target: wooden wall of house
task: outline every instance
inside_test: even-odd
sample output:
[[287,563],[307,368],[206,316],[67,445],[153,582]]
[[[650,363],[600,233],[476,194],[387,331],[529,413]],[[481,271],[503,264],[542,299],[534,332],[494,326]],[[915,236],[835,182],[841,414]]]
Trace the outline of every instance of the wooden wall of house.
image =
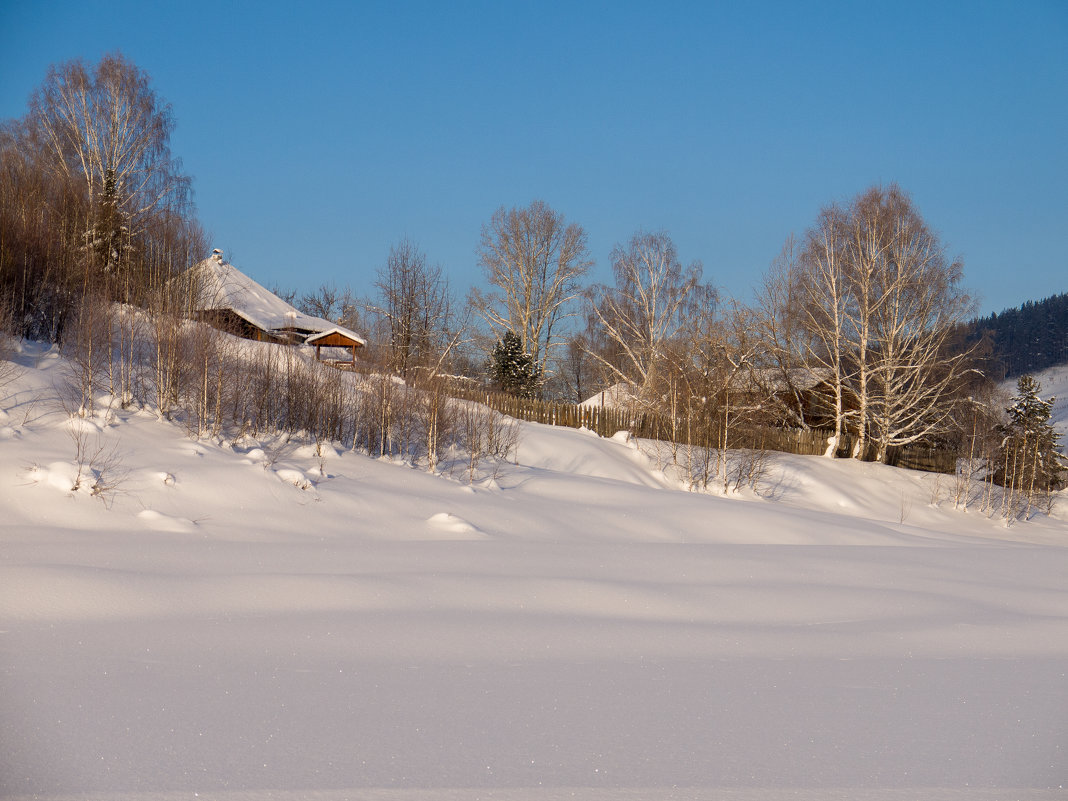
[[194,319],[204,322],[224,332],[247,339],[275,343],[282,343],[282,341],[250,323],[229,309],[214,309],[210,310],[201,310],[194,313]]

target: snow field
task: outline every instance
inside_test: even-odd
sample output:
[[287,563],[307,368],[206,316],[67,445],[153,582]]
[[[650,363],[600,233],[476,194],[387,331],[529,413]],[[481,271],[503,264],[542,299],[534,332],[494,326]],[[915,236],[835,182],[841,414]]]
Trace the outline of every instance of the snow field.
[[103,471],[114,486],[95,495],[79,486],[71,419],[50,400],[63,360],[28,350],[24,375],[0,393],[0,797],[49,799],[495,799],[1064,798],[1068,772],[1068,528],[1062,514],[1008,527],[974,512],[959,512],[926,474],[812,458],[779,457],[764,495],[726,498],[683,492],[654,458],[622,440],[524,423],[516,463],[474,481],[279,439],[195,441],[148,410],[107,412],[77,423],[88,451],[119,454]]

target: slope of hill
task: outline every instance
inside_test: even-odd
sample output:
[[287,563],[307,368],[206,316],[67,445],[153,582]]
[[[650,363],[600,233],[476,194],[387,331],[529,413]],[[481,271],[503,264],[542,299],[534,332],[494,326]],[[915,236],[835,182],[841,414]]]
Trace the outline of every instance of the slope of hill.
[[[1034,378],[1038,381],[1041,388],[1039,395],[1044,399],[1054,399],[1051,411],[1050,422],[1061,435],[1060,445],[1062,452],[1068,454],[1068,363],[1050,367],[1032,374]],[[1015,379],[1007,379],[1000,385],[1007,397],[1013,396],[1017,391],[1017,383]]]
[[112,411],[72,421],[55,401],[65,363],[51,351],[27,349],[19,359],[26,372],[0,390],[0,748],[0,798],[441,799],[901,797],[950,798],[1059,797],[1067,770],[1068,526],[1064,510],[1015,526],[954,510],[946,478],[883,467],[784,455],[773,461],[760,494],[728,498],[685,492],[628,441],[524,423],[516,460],[470,478],[459,464],[445,477],[331,448],[267,439],[194,441],[147,410]]
[[1055,398],[1052,409],[1051,422],[1062,434],[1062,446],[1068,447],[1068,363],[1044,369],[1034,375],[1042,387],[1041,396],[1045,398]]

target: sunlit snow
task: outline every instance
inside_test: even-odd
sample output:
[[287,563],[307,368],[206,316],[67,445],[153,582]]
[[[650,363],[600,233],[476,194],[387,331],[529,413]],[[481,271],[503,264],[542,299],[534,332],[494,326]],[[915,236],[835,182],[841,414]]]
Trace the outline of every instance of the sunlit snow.
[[344,451],[269,438],[195,441],[148,410],[106,410],[78,424],[89,447],[117,455],[101,470],[75,464],[71,419],[55,401],[64,361],[41,346],[26,345],[17,358],[26,371],[0,393],[0,797],[47,799],[641,799],[1066,798],[1068,779],[1068,540],[1066,509],[1013,525],[954,507],[949,478],[816,457],[775,457],[758,493],[727,497],[682,491],[657,457],[620,438],[524,423],[515,461],[470,479],[465,469],[441,475]]

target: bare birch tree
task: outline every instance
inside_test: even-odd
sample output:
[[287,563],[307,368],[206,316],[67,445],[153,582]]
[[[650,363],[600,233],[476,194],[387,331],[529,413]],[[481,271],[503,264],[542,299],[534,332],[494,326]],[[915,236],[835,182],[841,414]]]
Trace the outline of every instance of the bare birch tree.
[[798,272],[798,246],[794,237],[790,235],[758,290],[751,320],[755,336],[761,340],[764,352],[763,366],[768,377],[767,382],[784,387],[787,391],[769,395],[769,401],[774,407],[779,419],[790,425],[806,429],[810,425],[803,396],[793,379],[803,367],[798,355],[801,351],[803,338],[801,300],[792,283]]
[[390,368],[407,379],[415,368],[437,368],[441,359],[455,342],[453,305],[447,279],[441,267],[428,265],[426,256],[415,243],[405,239],[392,247],[385,267],[379,271],[375,285],[379,292],[379,304],[375,309],[385,320],[388,327]]
[[[780,358],[785,363],[826,370],[830,378],[830,409],[835,426],[826,453],[833,456],[847,430],[853,437],[853,457],[886,460],[890,449],[942,433],[951,418],[953,398],[968,372],[969,350],[954,346],[953,331],[969,314],[973,302],[960,288],[961,263],[948,260],[938,236],[928,227],[908,196],[895,185],[871,188],[846,205],[825,207],[804,237],[800,250],[781,261],[769,274],[761,298],[766,340],[785,350]],[[782,329],[796,322],[796,329]]]
[[49,160],[35,128],[24,118],[0,123],[0,293],[12,303],[12,318],[20,335],[57,341],[74,307],[74,292],[77,285],[85,228],[89,216],[86,202],[71,181],[53,178],[45,165]]
[[83,248],[87,270],[106,272],[113,291],[124,299],[141,292],[145,275],[131,276],[132,265],[120,252],[133,250],[133,242],[168,215],[185,216],[190,208],[190,182],[169,150],[169,138],[175,124],[170,106],[159,99],[151,87],[149,76],[118,53],[106,55],[92,67],[79,59],[51,67],[42,86],[31,96],[29,121],[48,156],[48,167],[55,177],[83,187],[91,218],[85,228]]
[[543,374],[546,361],[560,336],[558,326],[568,314],[568,307],[579,295],[581,281],[592,264],[584,230],[575,223],[568,224],[563,215],[553,210],[544,201],[535,201],[525,208],[499,208],[482,230],[478,256],[488,281],[497,291],[485,294],[476,289],[471,294],[471,307],[497,332],[511,331],[520,337],[524,350],[534,359],[539,374]]
[[554,374],[549,388],[551,396],[573,403],[582,403],[594,390],[594,381],[596,370],[593,357],[590,356],[590,346],[585,335],[579,332],[569,336],[554,358]]
[[974,311],[974,302],[959,286],[962,276],[962,263],[948,260],[938,236],[928,227],[906,194],[893,184],[888,189],[871,188],[856,200],[850,235],[855,307],[851,320],[858,347],[859,402],[858,436],[862,442],[869,428],[877,460],[886,461],[888,448],[908,444],[944,430],[953,410],[949,401],[966,374],[968,351],[950,348],[955,327]]
[[179,174],[177,161],[170,155],[169,138],[175,124],[170,106],[161,102],[151,87],[149,76],[118,53],[104,56],[98,64],[89,66],[79,59],[50,67],[44,83],[31,98],[31,114],[39,125],[47,146],[54,156],[53,167],[68,177],[84,182],[90,200],[102,197],[109,178],[114,179],[118,204],[136,227],[148,214],[166,204],[183,203],[188,197],[189,179]]
[[304,313],[334,322],[338,322],[343,313],[347,301],[350,301],[348,290],[339,290],[335,284],[323,283],[318,289],[301,295],[296,305]]
[[851,346],[846,337],[847,267],[842,239],[845,216],[842,208],[831,206],[822,210],[815,225],[806,233],[799,249],[795,251],[790,242],[766,281],[761,299],[766,338],[773,344],[772,350],[781,354],[779,361],[787,386],[792,386],[794,371],[823,370],[829,376],[830,396],[827,400],[834,429],[824,454],[833,458],[844,436],[848,414],[847,396],[854,366],[850,356]]
[[611,255],[615,286],[596,285],[587,292],[589,331],[592,339],[602,344],[590,352],[612,380],[634,383],[640,392],[652,385],[655,372],[663,359],[665,345],[680,336],[698,316],[710,314],[715,300],[715,290],[701,283],[702,265],[698,260],[684,268],[678,258],[674,243],[665,232],[649,233],[637,232],[626,247],[617,244]]

